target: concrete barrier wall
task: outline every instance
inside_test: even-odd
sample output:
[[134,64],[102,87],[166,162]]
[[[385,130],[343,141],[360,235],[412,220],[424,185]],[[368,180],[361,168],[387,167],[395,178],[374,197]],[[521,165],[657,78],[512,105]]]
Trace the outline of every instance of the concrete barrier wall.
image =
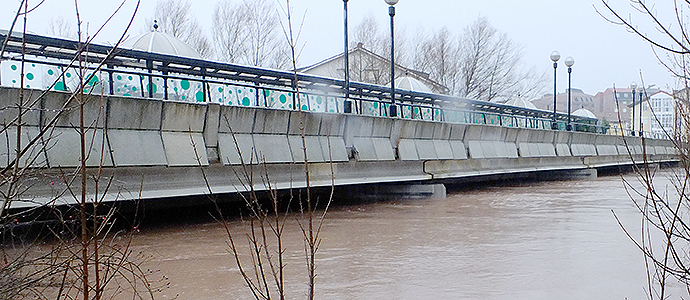
[[[220,162],[227,165],[264,162],[269,163],[289,163],[304,162],[306,148],[306,159],[311,162],[340,161],[348,161],[344,138],[346,117],[342,115],[326,114],[314,114],[292,111],[226,106],[220,108],[220,118],[218,132],[218,152]],[[301,139],[304,131],[304,140]]]
[[[186,166],[207,165],[217,162],[227,165],[264,161],[268,163],[296,163],[305,161],[305,145],[306,159],[312,162],[343,162],[353,159],[360,161],[413,161],[512,158],[540,158],[627,155],[626,141],[634,156],[642,154],[642,140],[638,137],[607,136],[588,133],[516,128],[487,125],[453,124],[420,120],[395,119],[355,115],[314,113],[251,107],[223,106],[216,104],[185,103],[124,97],[90,96],[85,106],[85,123],[96,127],[87,132],[87,141],[91,148],[87,165],[124,166]],[[43,136],[36,145],[34,166],[71,167],[78,165],[79,133],[73,129],[79,124],[79,113],[76,100],[68,103],[69,93],[51,92],[43,100],[35,102],[34,108],[22,118],[26,128],[22,143],[39,136],[41,127],[53,122],[56,126],[51,135]],[[18,96],[18,89],[0,87],[0,105],[8,108],[0,118],[5,124],[13,122],[11,110]],[[646,154],[651,155],[676,153],[671,142],[659,140],[647,140]],[[0,166],[5,166],[13,158],[12,147],[15,140],[0,136]],[[26,99],[36,99],[38,91],[27,91]],[[59,111],[64,111],[60,117],[53,121]],[[9,135],[17,130],[10,128]]]

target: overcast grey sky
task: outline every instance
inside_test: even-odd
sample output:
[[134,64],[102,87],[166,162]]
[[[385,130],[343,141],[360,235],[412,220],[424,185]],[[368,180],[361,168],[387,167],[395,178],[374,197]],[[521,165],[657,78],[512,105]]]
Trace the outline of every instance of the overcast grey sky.
[[[615,84],[619,87],[626,87],[633,81],[640,83],[640,69],[643,73],[646,85],[655,84],[663,88],[673,87],[673,80],[664,67],[659,64],[650,47],[639,38],[628,32],[623,28],[609,23],[596,13],[594,6],[602,7],[600,0],[523,0],[519,1],[497,0],[467,1],[453,0],[400,0],[397,6],[396,28],[406,32],[409,40],[418,27],[423,27],[430,31],[446,26],[453,32],[458,34],[480,16],[485,16],[499,31],[508,33],[510,38],[524,47],[524,64],[537,67],[541,71],[553,72],[549,54],[556,49],[562,54],[558,72],[558,91],[564,91],[567,86],[567,73],[563,61],[566,56],[573,56],[576,62],[573,68],[573,87],[583,89],[586,93],[593,94]],[[301,40],[305,45],[298,64],[302,66],[314,63],[341,52],[343,48],[343,0],[290,0],[298,19],[306,15]],[[41,34],[48,33],[47,19],[59,15],[74,19],[74,0],[45,0],[44,4],[29,16],[29,30]],[[350,29],[354,28],[368,13],[377,18],[383,32],[388,32],[388,21],[387,6],[383,0],[349,0]],[[79,5],[83,19],[89,22],[91,31],[100,26],[121,1],[97,1],[80,1]],[[124,27],[136,1],[127,0],[126,6],[97,42],[116,41],[118,32]],[[192,10],[206,31],[210,33],[212,15],[216,0],[192,0]],[[152,17],[156,0],[142,0],[131,34],[136,35],[149,26],[144,20]],[[0,28],[7,29],[20,0],[3,0],[4,9],[0,11]],[[631,10],[627,0],[608,0],[628,16]],[[665,13],[664,7],[656,7],[661,13]],[[284,6],[284,0],[276,0]],[[35,4],[40,0],[29,0]]]

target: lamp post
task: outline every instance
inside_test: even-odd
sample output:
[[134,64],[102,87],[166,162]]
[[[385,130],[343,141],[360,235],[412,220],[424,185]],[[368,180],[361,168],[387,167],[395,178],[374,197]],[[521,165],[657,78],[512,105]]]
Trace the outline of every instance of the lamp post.
[[559,52],[557,51],[553,51],[550,56],[550,58],[553,62],[554,74],[554,93],[553,114],[552,127],[553,131],[558,129],[558,125],[556,119],[556,99],[557,95],[556,76],[556,72],[558,64],[557,63],[561,56]]
[[643,121],[642,116],[644,103],[643,94],[642,89],[643,91],[643,87],[642,86],[639,92],[639,96],[638,100],[640,104],[639,123],[640,124],[639,129],[639,136],[642,137],[643,137]]
[[344,113],[352,113],[352,104],[349,98],[350,87],[349,60],[348,23],[348,0],[343,0],[344,6],[344,65],[345,95],[345,99],[343,107]]
[[395,102],[395,75],[394,42],[394,23],[395,9],[394,5],[398,3],[399,0],[384,0],[389,6],[390,25],[391,31],[391,73],[391,99],[390,112],[389,117],[397,117],[397,108]]
[[631,131],[631,135],[634,136],[635,136],[635,131],[634,127],[635,121],[635,99],[636,89],[637,85],[636,82],[632,82],[630,85],[630,86],[632,90],[632,104]]
[[567,132],[572,130],[571,119],[571,78],[572,66],[573,66],[575,62],[573,58],[571,57],[567,57],[564,62],[565,64],[568,68],[568,121],[566,127]]

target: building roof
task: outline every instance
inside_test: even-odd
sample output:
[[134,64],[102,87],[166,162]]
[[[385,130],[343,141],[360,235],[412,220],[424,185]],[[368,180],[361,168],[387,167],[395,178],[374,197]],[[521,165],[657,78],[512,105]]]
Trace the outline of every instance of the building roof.
[[[416,70],[407,68],[396,63],[396,74],[403,75],[416,79],[432,90],[442,94],[447,94],[450,90],[441,84],[429,78],[429,74]],[[361,54],[372,58],[383,63],[390,65],[390,59],[385,58],[365,48],[363,44],[359,43],[356,47],[348,52],[350,56],[354,56],[358,54]],[[344,53],[340,53],[336,55],[311,65],[297,69],[298,72],[307,73],[315,69],[328,64],[337,63],[344,59]]]
[[202,58],[200,54],[190,46],[173,36],[163,32],[156,31],[152,31],[128,40],[123,45],[123,47],[149,52],[194,58]]
[[395,80],[395,87],[401,89],[411,91],[423,92],[428,93],[433,93],[432,89],[422,82],[418,80],[413,77],[405,75],[407,76],[400,77]]
[[579,109],[578,109],[573,112],[572,115],[580,116],[590,118],[596,118],[595,114],[590,111],[590,110],[583,108]]

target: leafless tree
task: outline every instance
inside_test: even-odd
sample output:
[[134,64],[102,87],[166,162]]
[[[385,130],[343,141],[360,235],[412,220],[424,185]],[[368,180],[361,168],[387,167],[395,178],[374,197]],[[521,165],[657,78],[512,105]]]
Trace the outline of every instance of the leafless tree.
[[[644,255],[647,272],[647,291],[649,299],[667,299],[671,296],[668,288],[678,282],[684,286],[686,290],[690,290],[690,222],[687,217],[690,210],[690,154],[688,144],[689,123],[688,105],[690,86],[690,30],[686,13],[690,7],[690,1],[664,1],[657,4],[642,0],[628,0],[626,6],[614,6],[608,1],[602,0],[601,5],[595,7],[602,17],[614,24],[622,27],[649,43],[660,63],[664,65],[677,81],[679,90],[673,93],[677,111],[675,132],[665,131],[666,137],[673,141],[680,161],[679,168],[672,169],[665,180],[671,184],[660,184],[662,175],[650,166],[635,168],[636,180],[630,181],[624,180],[630,196],[642,216],[642,226],[639,235],[629,231],[626,226],[621,225],[625,232]],[[645,151],[645,139],[641,141]]]
[[380,26],[371,12],[370,14],[365,15],[361,22],[354,28],[354,36],[349,47],[352,48],[356,47],[360,43],[367,49],[377,54],[382,55],[387,51],[384,49],[386,44],[383,35],[379,30]]
[[158,0],[156,6],[153,20],[148,19],[146,23],[148,27],[156,20],[160,29],[164,32],[180,39],[198,51],[202,57],[207,58],[213,56],[213,48],[201,26],[196,19],[191,13],[191,3],[184,0],[180,1],[176,0]]
[[239,3],[235,3],[229,0],[224,0],[216,4],[213,20],[213,42],[218,54],[217,58],[224,61],[262,67],[268,67],[281,69],[287,67],[290,61],[289,48],[285,40],[280,34],[279,27],[280,23],[278,10],[274,2],[267,1],[245,0]]
[[[32,130],[25,122],[28,113],[41,110],[40,104],[50,92],[25,89],[24,83],[20,85],[17,99],[4,99],[2,110],[14,114],[3,121],[0,132],[9,141],[15,139],[15,143],[8,147],[7,165],[0,169],[0,192],[2,204],[0,211],[0,226],[2,237],[6,237],[13,224],[15,217],[25,211],[19,213],[10,211],[13,203],[29,201],[53,213],[65,232],[52,231],[56,241],[45,245],[28,242],[3,239],[0,248],[0,297],[4,299],[105,299],[124,293],[141,298],[152,295],[152,290],[146,277],[150,273],[139,268],[142,257],[136,258],[128,243],[119,244],[111,233],[114,209],[109,209],[99,215],[99,207],[112,182],[103,176],[103,155],[97,168],[86,168],[86,161],[93,155],[91,141],[97,134],[97,126],[103,127],[104,99],[102,91],[93,79],[116,51],[98,61],[86,62],[84,58],[88,56],[88,46],[104,27],[123,6],[123,1],[110,18],[91,35],[82,33],[78,4],[75,0],[77,46],[73,57],[65,62],[62,72],[73,72],[78,79],[75,90],[64,96],[64,102],[45,117],[45,125],[32,129],[38,132],[34,137],[28,133]],[[59,120],[66,118],[69,113],[78,115],[78,122],[69,128],[79,135],[78,168],[61,168],[59,172],[48,169],[45,160],[40,159],[41,151],[46,151],[56,138],[53,134]],[[37,178],[46,178],[61,185],[53,199],[48,199],[46,203],[26,199],[25,193],[34,185]],[[77,217],[69,223],[65,214],[53,209],[54,201],[61,196],[71,197],[75,204],[67,214]],[[26,27],[28,16],[34,8],[30,8],[27,1],[21,1],[22,6],[17,15],[23,17],[23,33],[26,38]],[[21,72],[19,80],[23,83],[28,57],[23,49],[18,59]],[[88,104],[97,103],[96,120],[89,120],[83,116]],[[115,46],[122,42],[133,21],[132,16]],[[7,39],[3,42],[2,49],[6,47]],[[26,48],[26,42],[22,42],[22,49]],[[0,51],[0,58],[4,56],[4,51]],[[48,90],[55,86],[56,80]]]
[[[507,34],[501,33],[491,25],[487,18],[481,17],[464,29],[462,34],[453,33],[449,28],[445,27],[431,33],[419,29],[411,43],[403,30],[396,30],[396,64],[401,65],[409,64],[416,70],[429,74],[429,78],[448,88],[452,95],[489,101],[496,100],[505,100],[520,95],[528,98],[541,95],[546,87],[546,73],[538,73],[535,68],[521,68],[522,48],[510,39]],[[351,75],[353,80],[385,85],[389,80],[389,74],[385,65],[390,53],[390,36],[381,32],[375,18],[368,14],[355,29],[354,43],[362,43],[364,47],[380,57],[378,58],[352,56]]]
[[427,71],[432,78],[449,89],[452,95],[457,90],[460,79],[459,64],[458,57],[460,56],[458,42],[453,36],[447,27],[443,27],[430,38],[424,39],[416,49],[415,69]]
[[460,96],[489,101],[514,94],[522,79],[526,77],[527,72],[519,69],[522,54],[520,48],[504,33],[499,33],[485,17],[481,17],[465,28],[459,42],[459,64],[460,80],[456,93]]
[[212,31],[213,35],[213,40],[216,51],[216,55],[220,60],[232,63],[237,63],[241,61],[244,44],[248,38],[245,31],[246,24],[248,23],[249,16],[245,10],[243,5],[235,3],[229,0],[217,2],[214,10]]
[[48,33],[51,35],[71,39],[76,39],[77,35],[76,34],[76,30],[73,25],[69,20],[64,18],[64,17],[60,15],[52,18],[48,21],[49,29]]
[[[390,82],[390,30],[379,31],[379,24],[372,14],[367,14],[362,20],[354,29],[354,37],[349,47],[352,49],[358,49],[362,50],[355,54],[350,56],[350,72],[351,80],[368,83],[383,85]],[[407,39],[403,28],[396,29],[395,61],[397,66],[406,66],[409,50],[407,43]],[[400,74],[396,73],[396,77],[405,76],[404,72]]]

